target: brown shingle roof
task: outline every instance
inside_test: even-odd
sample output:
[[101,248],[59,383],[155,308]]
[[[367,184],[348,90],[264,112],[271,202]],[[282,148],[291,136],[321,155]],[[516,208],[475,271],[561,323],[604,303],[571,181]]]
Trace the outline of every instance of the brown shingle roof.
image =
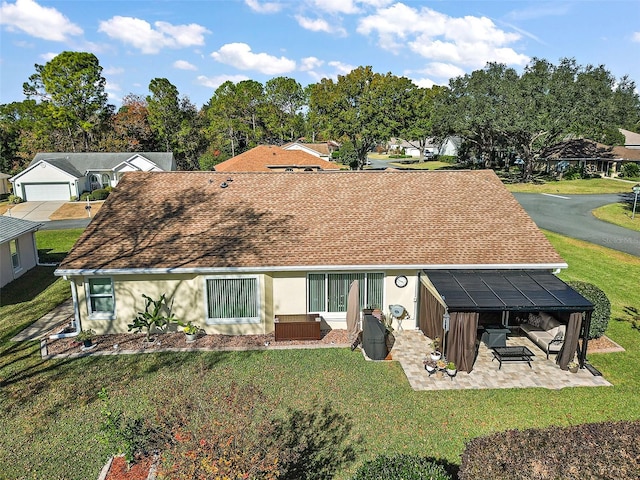
[[294,168],[307,167],[325,170],[339,170],[340,167],[333,163],[319,158],[315,156],[300,150],[285,150],[277,146],[258,146],[248,151],[238,155],[215,166],[217,172],[266,172],[275,171],[270,167],[278,166],[282,167],[289,166]]
[[127,173],[61,265],[58,273],[86,269],[252,268],[297,267],[390,266],[564,264],[562,259],[511,194],[491,170],[473,171],[376,171],[260,173],[175,172]]

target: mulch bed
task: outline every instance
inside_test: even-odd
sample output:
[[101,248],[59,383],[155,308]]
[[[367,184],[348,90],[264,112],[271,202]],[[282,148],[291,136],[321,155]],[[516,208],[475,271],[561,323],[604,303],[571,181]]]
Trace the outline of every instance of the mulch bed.
[[[155,335],[153,342],[146,342],[146,334],[112,334],[96,336],[93,341],[95,347],[85,352],[89,353],[100,352],[135,351],[158,351],[174,349],[225,350],[262,349],[273,347],[285,347],[304,346],[309,347],[348,346],[348,335],[346,330],[335,329],[322,332],[323,336],[320,340],[308,341],[280,341],[276,342],[273,334],[259,335],[200,335],[195,342],[187,343],[184,333],[170,333]],[[73,354],[82,353],[81,344],[72,338],[63,339],[46,339],[47,355]]]
[[131,464],[129,468],[125,459],[123,456],[115,456],[107,473],[103,480],[147,480],[154,461],[154,457],[148,457],[136,460],[136,462]]

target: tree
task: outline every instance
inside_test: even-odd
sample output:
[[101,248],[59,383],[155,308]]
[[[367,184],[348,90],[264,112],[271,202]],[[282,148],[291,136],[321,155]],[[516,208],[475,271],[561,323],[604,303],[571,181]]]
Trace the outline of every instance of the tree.
[[303,134],[304,128],[304,121],[300,111],[305,104],[306,98],[305,91],[299,83],[292,78],[284,77],[276,77],[266,82],[265,87],[265,103],[266,107],[265,118],[265,122],[268,130],[279,143],[283,143],[287,141],[293,141]]
[[116,114],[112,116],[109,126],[109,130],[103,138],[100,144],[100,150],[116,152],[133,152],[154,151],[157,149],[155,137],[148,120],[148,111],[146,99],[139,95],[129,94],[123,98],[122,105]]
[[[96,56],[90,53],[65,51],[55,57],[44,65],[35,65],[36,71],[22,87],[28,99],[38,97],[47,105],[49,114],[55,126],[66,131],[73,150],[81,148],[87,151],[96,143],[94,135],[113,112],[114,107],[107,104],[107,95],[105,91],[106,80],[102,75],[102,69]],[[82,137],[79,143],[75,138],[78,134]]]
[[360,67],[343,76],[339,76],[337,82],[326,78],[311,87],[310,100],[310,109],[318,116],[321,123],[325,124],[329,134],[343,141],[349,141],[353,146],[358,160],[356,168],[362,169],[366,161],[367,155],[378,143],[385,142],[400,130],[401,118],[406,111],[407,99],[412,89],[409,79],[396,77],[389,73],[385,75],[374,73],[370,67]]
[[171,152],[175,144],[175,136],[180,126],[181,120],[178,92],[177,88],[165,78],[155,78],[150,81],[149,88],[151,95],[147,96],[148,119],[151,127],[167,152]]
[[437,131],[435,127],[435,123],[438,115],[437,102],[440,97],[445,94],[446,88],[441,86],[434,86],[431,88],[414,88],[411,92],[408,105],[408,110],[402,118],[402,123],[400,126],[398,136],[403,139],[423,153],[429,140],[435,136]]

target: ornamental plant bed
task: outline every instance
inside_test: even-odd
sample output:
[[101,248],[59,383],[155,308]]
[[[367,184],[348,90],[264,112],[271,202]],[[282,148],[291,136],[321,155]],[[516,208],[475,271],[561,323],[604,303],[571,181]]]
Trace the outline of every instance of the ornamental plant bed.
[[156,478],[154,466],[156,460],[152,457],[147,457],[138,460],[129,467],[124,457],[125,456],[115,456],[111,461],[105,476],[100,475],[99,480],[153,480]]

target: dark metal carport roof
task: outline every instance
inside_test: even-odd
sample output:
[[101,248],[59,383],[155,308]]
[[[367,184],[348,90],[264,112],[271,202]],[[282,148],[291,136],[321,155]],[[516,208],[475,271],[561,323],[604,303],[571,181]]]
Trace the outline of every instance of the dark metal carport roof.
[[575,312],[590,311],[594,308],[592,303],[550,272],[530,270],[424,270],[425,273],[445,302],[449,311],[536,311],[541,310]]

